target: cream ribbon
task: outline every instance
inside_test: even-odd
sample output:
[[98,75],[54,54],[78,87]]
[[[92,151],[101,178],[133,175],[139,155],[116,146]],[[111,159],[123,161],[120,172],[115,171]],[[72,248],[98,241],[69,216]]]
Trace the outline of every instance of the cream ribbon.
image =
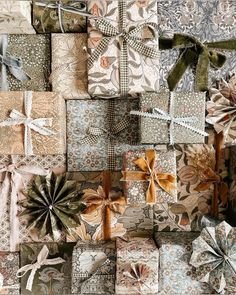
[[24,276],[28,271],[31,271],[27,281],[26,290],[32,291],[32,288],[35,275],[38,269],[45,265],[55,265],[60,264],[65,262],[65,260],[60,257],[55,258],[51,259],[47,259],[47,258],[49,254],[49,250],[45,244],[38,255],[37,260],[35,263],[26,265],[20,268],[17,272],[17,277],[20,278]]
[[24,109],[25,115],[22,113],[14,109],[11,112],[8,119],[0,123],[0,127],[11,126],[19,125],[23,124],[25,126],[24,135],[24,143],[25,155],[32,155],[33,153],[31,130],[31,129],[40,134],[47,136],[55,135],[56,133],[49,129],[43,126],[52,126],[52,118],[43,118],[33,119],[31,118],[32,102],[32,93],[31,91],[27,91],[25,92],[24,93]]

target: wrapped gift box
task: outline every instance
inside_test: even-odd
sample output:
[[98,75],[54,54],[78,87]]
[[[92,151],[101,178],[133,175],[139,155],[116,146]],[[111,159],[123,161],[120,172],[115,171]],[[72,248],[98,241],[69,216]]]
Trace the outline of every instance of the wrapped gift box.
[[114,294],[115,284],[116,258],[116,251],[115,242],[111,241],[109,242],[79,241],[76,245],[73,252],[72,263],[72,293],[75,294],[102,294],[100,295]]
[[[45,263],[38,268],[34,276],[33,280],[32,291],[26,289],[27,284],[32,268],[26,273],[21,278],[20,282],[21,290],[21,294],[24,295],[53,294],[51,295],[62,294],[71,294],[72,264],[72,257],[73,249],[75,245],[74,243],[49,243],[45,244],[41,243],[31,243],[27,244],[22,244],[20,248],[20,266],[21,268],[27,265],[33,266],[36,261],[39,255],[43,248],[46,246],[49,251]],[[58,263],[53,264],[49,261],[53,259],[59,259]],[[63,258],[63,262],[59,261]]]
[[33,25],[35,29],[38,33],[46,33],[69,32],[67,33],[86,32],[86,17],[81,15],[78,11],[86,12],[86,5],[80,1],[66,0],[61,0],[61,26],[59,17],[60,9],[56,0],[33,0]]
[[[156,143],[160,144],[167,143],[204,143],[205,117],[205,93],[187,93],[165,92],[161,93],[146,93],[141,95],[140,102],[140,135],[142,143]],[[173,117],[176,121],[172,123],[170,122]],[[193,122],[184,121],[189,119]],[[149,115],[154,116],[158,117],[149,117]]]
[[[65,110],[65,103],[62,97],[52,92],[0,92],[0,108],[2,111],[0,115],[0,132],[2,140],[0,146],[0,154],[16,154],[21,155],[28,154],[40,155],[53,154],[63,154],[65,151],[65,131],[66,127]],[[26,126],[23,125],[27,122]]]
[[90,97],[88,93],[87,86],[87,54],[86,50],[87,42],[87,34],[85,33],[73,34],[52,34],[52,73],[51,77],[52,81],[52,91],[59,93],[66,99],[89,99]]
[[158,293],[159,254],[159,252],[155,244],[154,240],[149,238],[133,237],[126,240],[121,239],[117,239],[116,245],[117,249],[117,257],[116,280],[116,285],[115,290],[117,295],[135,294],[144,294],[153,295]]
[[[93,96],[112,96],[122,94],[122,87],[120,81],[120,72],[122,72],[126,62],[120,66],[123,57],[120,42],[117,35],[122,34],[121,24],[123,16],[125,33],[130,33],[134,28],[145,23],[157,23],[157,1],[125,1],[121,4],[127,5],[122,14],[119,10],[122,6],[116,1],[108,1],[104,0],[100,1],[88,0],[88,12],[106,18],[110,25],[104,24],[104,27],[112,26],[111,31],[115,37],[111,39],[108,45],[104,49],[101,54],[92,61],[88,63],[88,83],[89,93]],[[159,87],[159,52],[157,58],[154,59],[143,55],[131,45],[128,44],[127,61],[128,69],[126,77],[128,86],[127,92],[133,95],[137,93],[141,93],[147,91],[157,91]],[[92,18],[88,23],[88,51],[89,55],[93,57],[94,52],[98,50],[100,41],[106,39]],[[139,38],[139,41],[157,51],[158,47],[157,31],[145,34],[145,28],[141,28],[140,32],[132,34]],[[146,26],[147,31],[149,31]]]
[[31,3],[28,1],[6,0],[2,0],[0,3],[0,18],[1,22],[0,29],[0,34],[5,34],[3,33],[12,34],[35,34],[35,30],[31,24]]

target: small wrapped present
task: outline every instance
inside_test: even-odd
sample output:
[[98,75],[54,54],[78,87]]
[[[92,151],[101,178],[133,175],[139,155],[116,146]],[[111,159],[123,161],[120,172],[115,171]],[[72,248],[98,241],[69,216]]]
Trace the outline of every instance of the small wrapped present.
[[65,154],[65,131],[66,127],[65,110],[65,103],[61,96],[51,92],[34,92],[28,91],[26,92],[0,92],[0,107],[1,111],[0,118],[0,131],[1,137],[0,154],[36,155],[57,154]]
[[8,252],[1,252],[0,250],[0,294],[3,295],[20,295],[20,287],[19,280],[16,276],[16,274],[19,268],[19,253],[15,252],[10,253]]
[[62,0],[58,1],[54,0],[33,0],[33,25],[35,29],[38,33],[53,33],[62,32],[62,33],[69,32],[67,33],[86,32],[86,4],[84,1],[70,0]]
[[60,294],[64,295],[71,294],[72,257],[73,249],[75,245],[74,243],[49,243],[45,244],[41,243],[30,243],[28,244],[21,244],[20,251],[20,269],[17,271],[16,275],[21,278],[20,282],[21,290],[21,295],[39,295],[47,294],[56,295]]
[[35,34],[35,31],[31,23],[31,5],[30,1],[26,0],[27,1],[7,0],[2,0],[0,3],[0,22],[1,20],[0,29],[0,34]]
[[104,242],[106,241],[88,241],[84,242],[80,240],[76,245],[73,252],[72,263],[72,294],[90,294],[88,295],[96,294],[105,295],[110,294],[114,294],[115,284],[116,260],[116,249],[114,241]]
[[133,95],[147,91],[157,91],[159,87],[159,53],[158,48],[157,5],[157,1],[125,1],[87,0],[88,12],[96,16],[101,16],[101,18],[90,18],[88,32],[89,36],[88,41],[88,52],[90,56],[88,60],[88,83],[89,93],[93,96],[125,96],[129,94]]
[[122,239],[117,239],[116,245],[117,249],[117,257],[116,280],[116,285],[115,290],[117,295],[135,294],[144,294],[153,295],[158,293],[158,284],[159,262],[159,251],[156,246],[154,240],[148,238],[132,237],[134,238]]
[[141,148],[137,145],[138,139],[138,118],[129,115],[130,110],[138,106],[138,101],[135,99],[128,99],[124,100],[87,100],[79,101],[73,100],[67,101],[67,121],[68,139],[67,143],[68,147],[68,171],[85,171],[120,170],[122,165],[122,154],[127,150],[136,150]]
[[176,175],[176,170],[175,151],[163,151],[147,150],[145,151],[129,151],[124,154],[123,161],[123,168],[124,168],[122,181],[124,181],[124,192],[127,199],[127,203],[138,206],[145,203],[153,205],[157,203],[172,202],[176,202],[177,198]]
[[131,114],[140,116],[140,137],[142,143],[159,143],[157,144],[168,143],[172,144],[177,143],[204,143],[204,138],[208,135],[205,131],[205,93],[186,93],[164,92],[161,93],[146,93],[141,95],[140,102],[140,111],[131,111]]
[[[40,91],[50,91],[50,87],[48,79],[51,70],[50,59],[50,35],[0,35],[0,40],[1,46],[0,53],[2,56],[3,61],[1,64],[2,69],[0,79],[0,90],[23,91],[21,90]],[[17,3],[22,1],[16,1]]]
[[87,33],[81,33],[79,34],[52,34],[52,72],[51,76],[52,88],[53,91],[59,93],[66,99],[89,99],[90,97],[88,93],[87,86],[87,54],[86,50],[87,42]]

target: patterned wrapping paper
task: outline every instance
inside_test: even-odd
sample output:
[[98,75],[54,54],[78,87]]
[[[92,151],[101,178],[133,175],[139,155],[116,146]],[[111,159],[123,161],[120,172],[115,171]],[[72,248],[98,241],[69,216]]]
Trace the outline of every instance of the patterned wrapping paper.
[[85,33],[73,34],[52,34],[52,73],[51,77],[52,83],[52,91],[59,93],[66,99],[89,99],[90,97],[88,93],[87,84],[87,53],[85,49],[87,45],[87,34]]
[[[140,112],[150,112],[163,117],[163,111],[166,117],[171,116],[177,119],[178,118],[183,119],[188,117],[193,119],[193,122],[187,122],[183,121],[181,122],[191,127],[187,129],[185,126],[173,123],[173,128],[170,124],[170,121],[160,119],[141,116],[140,119],[140,135],[142,143],[170,143],[170,136],[174,143],[204,143],[204,136],[199,132],[204,132],[205,128],[205,93],[185,93],[164,92],[160,93],[146,93],[141,95],[140,102]],[[193,131],[193,127],[198,130]]]
[[9,34],[35,34],[35,30],[31,24],[31,3],[28,1],[6,0],[4,0],[0,2],[0,19],[1,23],[0,28],[0,34],[8,33]]
[[[91,67],[88,71],[88,83],[89,93],[93,96],[105,95],[110,96],[119,95],[121,91],[120,78],[120,66],[119,64],[121,57],[120,43],[117,38],[112,38],[109,44],[98,58],[98,59],[94,61]],[[159,58],[153,59],[142,55],[129,46],[128,49],[128,93],[132,95],[148,91],[157,91],[159,87]],[[126,32],[129,32],[135,26],[148,22],[157,23],[157,1],[139,1],[129,0],[127,1],[126,22]],[[102,0],[98,1],[94,0],[88,0],[88,12],[100,16],[104,16],[119,31],[120,22],[118,22],[119,16],[118,1],[110,1]],[[88,32],[89,36],[88,41],[88,51],[89,55],[93,54],[95,49],[104,36],[102,34],[93,24],[92,20],[88,22]],[[158,42],[157,37],[141,41],[147,45],[158,50]]]
[[[51,170],[57,174],[64,173],[66,169],[66,159],[65,155],[57,155],[35,156],[17,156],[16,163],[13,169],[12,161],[11,157],[6,155],[0,155],[0,167],[1,171],[0,176],[0,190],[4,189],[3,188],[4,180],[7,175],[3,168],[7,166],[9,170],[14,169],[10,176],[12,181],[18,175],[20,175],[21,181],[19,186],[17,190],[17,199],[20,200],[24,199],[25,197],[24,193],[28,186],[31,182],[35,175],[31,173],[24,173],[20,171],[34,170],[36,167],[41,170],[41,173],[47,173]],[[3,214],[2,219],[0,223],[0,251],[9,251],[11,247],[11,234],[13,234],[11,226],[11,219],[10,214],[12,205],[10,193],[6,205],[6,210]],[[39,241],[39,240],[34,231],[26,229],[26,224],[24,220],[17,217],[17,220],[19,220],[19,226],[18,231],[19,239],[16,244],[16,248],[13,250],[19,250],[19,243],[26,243],[28,242]],[[51,237],[47,237],[40,241],[46,241],[44,242],[52,241]],[[17,207],[19,213],[24,209],[18,206]],[[59,238],[63,240],[65,239],[64,235]],[[17,239],[15,234],[13,238]],[[3,191],[2,193],[2,201],[3,199]],[[15,173],[13,176],[13,172]]]
[[[68,11],[64,11],[63,8],[67,8],[67,10],[79,9],[85,7],[85,6],[80,3],[76,1],[70,0],[61,0],[62,8],[62,13],[61,11],[62,18],[62,30],[59,21],[59,16],[57,2],[56,0],[33,0],[33,25],[35,29],[38,33],[60,33],[64,31],[69,33],[84,32],[86,31],[86,17],[79,14]],[[53,8],[49,7],[51,3],[55,7]],[[37,3],[44,4],[43,6],[37,4]]]
[[[116,279],[116,285],[115,290],[117,295],[136,294],[147,294],[152,295],[157,294],[158,290],[159,257],[159,251],[156,246],[154,240],[147,238],[134,237],[132,238],[128,238],[127,241],[122,239],[117,239],[116,243],[117,249],[117,256]],[[135,274],[134,270],[140,270],[141,273]]]
[[[0,108],[2,111],[0,115],[0,132],[2,140],[0,144],[0,154],[25,154],[29,148],[30,144],[29,141],[32,140],[32,152],[36,155],[57,154],[61,154],[65,153],[66,146],[65,141],[65,131],[66,127],[65,110],[65,103],[61,96],[55,93],[49,92],[0,92]],[[45,130],[47,126],[48,130],[53,132],[53,134],[46,135],[41,131],[36,131],[30,127],[25,127],[23,123],[19,121],[18,125],[8,126],[4,123],[9,117],[13,109],[21,113],[20,118],[23,118],[23,122],[27,116],[26,111],[27,105],[31,103],[28,101],[32,101],[32,109],[29,117],[34,120],[44,118],[51,119],[52,126],[49,124],[43,124]],[[24,136],[27,132],[27,141]],[[27,129],[31,129],[31,133]]]
[[[228,40],[236,37],[236,17],[235,19],[236,3],[234,0],[230,0],[226,1],[222,0],[217,1],[213,0],[204,1],[202,0],[197,1],[191,0],[167,0],[165,1],[158,1],[158,6],[157,10],[159,16],[160,34],[169,35],[173,33],[180,33],[189,34],[198,38],[199,40],[211,42],[216,41]],[[177,61],[179,55],[179,51],[175,49],[161,51],[160,65],[160,87],[167,87],[167,83],[166,79],[170,71]],[[236,52],[234,51],[226,50],[222,52],[227,56],[227,61],[221,69],[216,70],[210,67],[209,74],[209,80],[214,79],[218,79],[225,76],[230,71],[234,71],[236,64]],[[194,86],[195,76],[191,70],[187,70],[175,90],[178,91],[192,91]]]
[[0,250],[0,294],[3,295],[20,295],[20,287],[19,280],[16,276],[16,273],[19,268],[19,253],[13,252],[12,253],[6,252],[1,252]]
[[21,295],[38,295],[49,294],[53,295],[64,294],[66,295],[71,294],[72,266],[72,257],[73,249],[75,245],[74,243],[49,243],[45,244],[41,243],[29,243],[27,244],[22,244],[20,248],[20,267],[22,267],[29,264],[33,265],[36,261],[38,256],[44,245],[46,245],[49,251],[49,255],[47,257],[48,260],[55,258],[61,258],[65,260],[65,262],[53,265],[47,262],[36,271],[33,282],[32,291],[26,290],[27,283],[31,270],[26,273],[20,280],[21,291]]
[[72,294],[99,294],[101,295],[114,294],[115,284],[116,260],[116,246],[114,241],[107,242],[103,241],[98,242],[90,241],[82,242],[84,241],[79,241],[76,245],[73,252],[72,263]]

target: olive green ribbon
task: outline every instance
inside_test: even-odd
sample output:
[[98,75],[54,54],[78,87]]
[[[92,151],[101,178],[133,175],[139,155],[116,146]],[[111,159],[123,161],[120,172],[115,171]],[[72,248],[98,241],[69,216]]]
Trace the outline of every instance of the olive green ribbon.
[[226,60],[226,56],[223,54],[213,49],[226,50],[236,50],[236,39],[213,42],[201,42],[196,38],[192,36],[183,34],[174,34],[173,39],[165,38],[160,38],[159,46],[161,50],[170,49],[184,49],[176,63],[169,74],[167,80],[169,87],[170,91],[173,91],[176,86],[189,66],[196,64],[196,70],[195,91],[204,91],[208,90],[208,72],[209,66],[216,68],[221,68],[224,64]]

